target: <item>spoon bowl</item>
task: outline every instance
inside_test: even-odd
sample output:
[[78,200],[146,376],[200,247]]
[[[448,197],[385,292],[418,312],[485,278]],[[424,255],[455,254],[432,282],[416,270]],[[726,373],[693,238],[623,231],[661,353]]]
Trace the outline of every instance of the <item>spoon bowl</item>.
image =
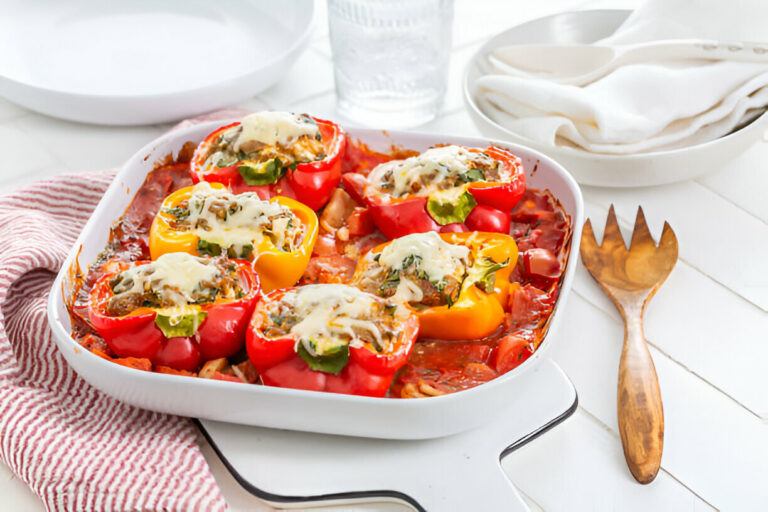
[[588,84],[606,75],[620,66],[644,62],[691,59],[716,61],[721,60],[768,63],[768,43],[720,42],[694,39],[690,40],[667,40],[617,46],[581,44],[570,45],[534,44],[510,45],[498,47],[487,54],[489,72],[524,78],[541,78],[568,85],[580,86]]

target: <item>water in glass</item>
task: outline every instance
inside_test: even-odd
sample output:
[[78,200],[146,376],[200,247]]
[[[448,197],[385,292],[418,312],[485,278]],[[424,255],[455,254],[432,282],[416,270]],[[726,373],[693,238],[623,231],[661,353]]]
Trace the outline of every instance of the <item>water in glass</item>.
[[338,107],[341,114],[354,121],[373,126],[388,128],[403,128],[422,124],[434,118],[440,107],[445,92],[451,43],[451,29],[453,14],[453,0],[329,0],[329,24],[334,62]]

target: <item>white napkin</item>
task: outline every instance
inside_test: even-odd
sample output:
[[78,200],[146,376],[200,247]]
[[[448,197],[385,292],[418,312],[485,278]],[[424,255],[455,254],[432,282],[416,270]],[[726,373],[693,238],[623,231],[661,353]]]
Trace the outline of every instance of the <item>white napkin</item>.
[[[593,153],[626,154],[684,147],[720,137],[760,114],[768,104],[768,64],[723,61],[705,64],[694,61],[671,61],[627,65],[584,87],[557,84],[541,79],[528,79],[502,75],[484,75],[474,83],[474,96],[480,108],[493,120],[516,133],[544,144],[564,146],[575,145]],[[764,0],[747,0],[728,2],[720,0],[647,0],[602,44],[629,44],[660,39],[687,39],[696,38],[726,41],[768,41],[768,3]]]

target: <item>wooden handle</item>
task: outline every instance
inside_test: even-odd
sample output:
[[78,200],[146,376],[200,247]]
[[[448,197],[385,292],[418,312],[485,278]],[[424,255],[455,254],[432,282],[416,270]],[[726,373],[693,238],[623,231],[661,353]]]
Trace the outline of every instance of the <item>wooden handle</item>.
[[626,461],[632,474],[639,483],[646,484],[654,480],[660,466],[663,446],[664,424],[663,409],[657,376],[653,362],[644,338],[642,324],[642,312],[638,312],[625,317],[625,339],[620,362],[617,396],[618,423]]

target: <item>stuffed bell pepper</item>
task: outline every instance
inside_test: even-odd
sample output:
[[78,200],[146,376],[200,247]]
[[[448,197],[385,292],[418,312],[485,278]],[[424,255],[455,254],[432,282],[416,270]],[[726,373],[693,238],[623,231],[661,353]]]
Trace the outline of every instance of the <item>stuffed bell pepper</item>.
[[354,287],[338,284],[320,284],[274,291],[263,298],[254,311],[246,337],[246,347],[250,360],[259,372],[264,384],[273,386],[370,396],[385,396],[396,371],[406,363],[418,334],[418,321],[409,308],[361,291]]
[[172,252],[184,252],[195,255],[226,255],[230,257],[250,260],[260,279],[262,289],[268,292],[274,289],[293,286],[306,269],[317,237],[318,221],[314,211],[297,201],[280,196],[273,197],[267,201],[260,199],[253,191],[233,195],[223,184],[202,182],[192,187],[182,188],[166,198],[151,226],[149,242],[150,254],[153,260]]
[[510,284],[509,276],[517,261],[517,247],[513,238],[505,234],[484,232],[442,233],[428,232],[408,235],[373,248],[358,262],[352,283],[363,290],[391,300],[406,302],[414,311],[419,320],[420,337],[447,340],[468,340],[479,339],[494,333],[504,321]]
[[259,282],[248,261],[230,260],[224,257],[200,258],[184,253],[168,253],[153,261],[142,261],[119,265],[117,270],[106,274],[96,282],[89,295],[88,312],[89,320],[98,333],[117,356],[149,359],[155,366],[166,366],[177,370],[196,371],[202,362],[232,355],[242,348],[248,321],[260,294]]
[[525,175],[520,159],[507,151],[493,146],[483,149],[450,145],[430,149],[416,156],[401,160],[395,160],[378,165],[366,176],[356,173],[347,173],[342,176],[343,187],[363,206],[367,206],[376,225],[387,238],[393,239],[415,232],[437,231],[442,232],[471,231],[510,232],[510,212],[525,191]]
[[294,198],[314,210],[321,208],[329,200],[341,177],[341,159],[346,143],[346,136],[342,129],[334,123],[304,115],[297,115],[286,112],[264,111],[248,115],[240,121],[220,128],[209,135],[200,143],[194,154],[190,165],[193,182],[205,181],[223,183],[234,192],[253,191],[265,200],[277,195]]

